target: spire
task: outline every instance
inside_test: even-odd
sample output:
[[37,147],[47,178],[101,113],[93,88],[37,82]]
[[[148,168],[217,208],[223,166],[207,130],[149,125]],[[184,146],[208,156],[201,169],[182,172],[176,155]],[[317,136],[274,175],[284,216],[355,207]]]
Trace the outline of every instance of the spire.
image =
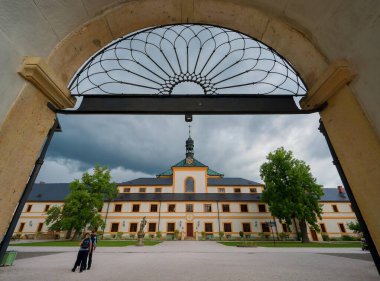
[[193,152],[194,146],[194,142],[192,138],[191,137],[191,127],[189,124],[189,136],[186,142],[186,158],[193,158],[194,156],[194,150]]

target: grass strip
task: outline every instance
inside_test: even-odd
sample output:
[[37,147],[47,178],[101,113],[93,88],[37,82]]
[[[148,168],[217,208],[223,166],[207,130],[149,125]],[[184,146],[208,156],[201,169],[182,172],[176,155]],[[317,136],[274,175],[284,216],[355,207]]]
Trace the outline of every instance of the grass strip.
[[[19,243],[14,243],[9,245],[12,246],[25,246],[42,247],[46,246],[57,247],[69,247],[78,246],[79,248],[79,241],[73,241],[70,240],[66,241],[47,241],[41,242]],[[118,240],[101,240],[97,242],[97,247],[119,247],[132,246],[137,244],[137,241],[132,240],[128,241]],[[147,246],[153,246],[159,243],[161,243],[157,241],[144,241],[144,245]]]

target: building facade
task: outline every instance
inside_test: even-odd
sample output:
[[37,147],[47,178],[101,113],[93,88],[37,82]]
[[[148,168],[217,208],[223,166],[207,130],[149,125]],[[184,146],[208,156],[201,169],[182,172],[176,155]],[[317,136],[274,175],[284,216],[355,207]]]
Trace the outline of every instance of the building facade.
[[[159,234],[166,239],[170,239],[176,236],[180,239],[216,238],[220,235],[233,239],[242,235],[247,238],[272,237],[296,237],[299,226],[295,220],[291,226],[281,222],[270,213],[268,205],[260,200],[264,185],[257,182],[241,178],[228,178],[205,165],[194,158],[194,142],[190,136],[186,142],[186,158],[171,167],[154,178],[140,178],[118,184],[118,197],[110,203],[105,203],[101,211],[102,217],[106,220],[105,235],[113,237],[117,235],[127,238],[135,238],[139,229],[141,220],[145,217],[147,222],[145,233],[151,237],[155,237]],[[64,199],[69,193],[69,184],[64,183],[52,184],[39,183],[35,185],[18,223],[15,233],[20,236],[31,237],[37,234],[49,233],[48,228],[44,222],[46,217],[46,212],[52,205],[62,205]],[[317,232],[310,227],[308,229],[310,239],[314,241],[322,241],[322,234],[327,235],[331,238],[346,235],[355,235],[348,228],[346,224],[356,219],[349,200],[342,187],[336,188],[325,188],[321,203],[323,210],[322,218],[319,222],[321,232]]]

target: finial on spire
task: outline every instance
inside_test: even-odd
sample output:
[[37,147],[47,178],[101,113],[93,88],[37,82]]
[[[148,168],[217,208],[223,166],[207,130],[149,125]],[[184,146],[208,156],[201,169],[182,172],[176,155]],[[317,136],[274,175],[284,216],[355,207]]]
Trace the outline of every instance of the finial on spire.
[[187,126],[189,127],[189,139],[191,136],[191,125]]

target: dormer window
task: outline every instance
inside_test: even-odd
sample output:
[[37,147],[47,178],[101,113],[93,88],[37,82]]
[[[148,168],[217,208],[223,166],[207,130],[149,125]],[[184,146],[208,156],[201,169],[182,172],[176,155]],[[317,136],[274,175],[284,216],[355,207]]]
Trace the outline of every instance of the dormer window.
[[192,177],[188,177],[187,179],[186,177],[185,184],[185,192],[194,192],[195,188],[194,179]]

